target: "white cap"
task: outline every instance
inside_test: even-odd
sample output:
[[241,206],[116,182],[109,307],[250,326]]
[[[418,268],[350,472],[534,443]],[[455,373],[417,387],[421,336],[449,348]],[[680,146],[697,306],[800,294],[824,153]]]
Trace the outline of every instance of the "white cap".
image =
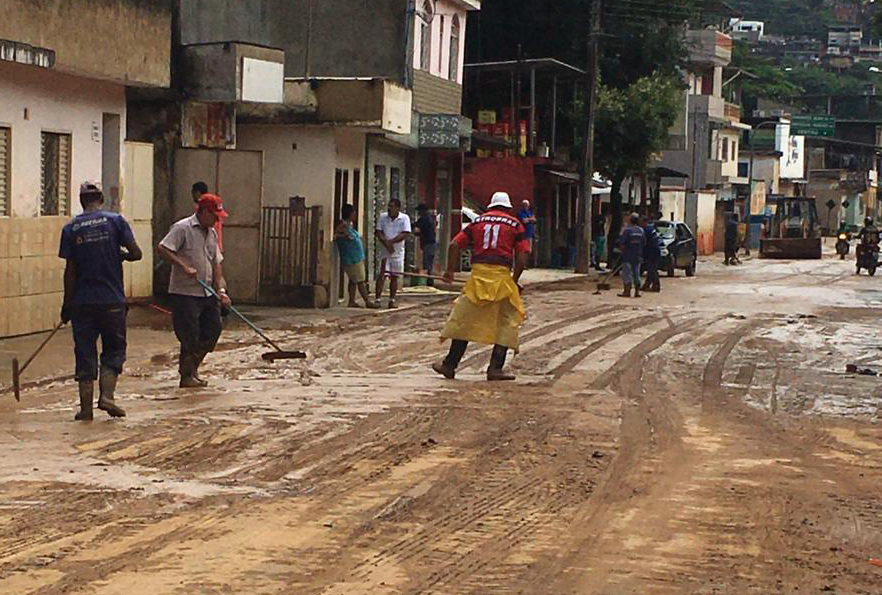
[[502,207],[510,209],[512,208],[511,200],[508,194],[504,192],[496,192],[492,197],[491,201],[488,208],[498,207]]
[[81,184],[79,192],[80,196],[89,195],[102,194],[102,191],[100,183],[95,181],[86,181]]

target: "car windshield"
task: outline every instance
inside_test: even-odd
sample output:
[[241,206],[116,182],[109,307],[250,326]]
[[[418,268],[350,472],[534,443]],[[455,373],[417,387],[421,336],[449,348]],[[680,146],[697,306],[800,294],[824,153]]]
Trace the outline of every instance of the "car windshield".
[[655,224],[656,229],[661,237],[667,239],[675,239],[675,226],[670,223],[664,223],[660,222]]

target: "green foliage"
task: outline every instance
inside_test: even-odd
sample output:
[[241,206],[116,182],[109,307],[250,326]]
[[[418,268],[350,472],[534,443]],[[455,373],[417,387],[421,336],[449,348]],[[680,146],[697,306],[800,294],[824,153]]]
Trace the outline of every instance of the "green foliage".
[[826,34],[826,27],[834,22],[832,11],[825,0],[731,0],[730,4],[744,16],[745,20],[759,20],[765,22],[765,33],[771,35],[806,36],[821,38]]
[[651,157],[662,149],[668,137],[669,132],[682,108],[683,95],[681,87],[677,80],[669,76],[657,72],[639,79],[629,86],[622,89],[603,85],[599,87],[595,129],[595,168],[608,179],[623,178],[629,173],[642,170]]
[[870,71],[871,63],[856,63],[849,70],[842,72],[830,72],[816,64],[803,64],[792,61],[781,61],[751,54],[743,43],[737,43],[733,55],[732,66],[741,68],[758,78],[743,77],[739,81],[742,91],[742,103],[748,113],[753,109],[760,98],[773,100],[804,108],[808,111],[817,111],[816,102],[801,97],[815,95],[862,95],[869,83],[882,88],[882,74]]

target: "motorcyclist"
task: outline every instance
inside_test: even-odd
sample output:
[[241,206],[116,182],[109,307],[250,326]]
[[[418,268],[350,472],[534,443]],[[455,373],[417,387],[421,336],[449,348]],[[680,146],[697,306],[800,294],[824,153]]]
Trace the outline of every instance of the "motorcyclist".
[[864,226],[860,231],[859,236],[862,245],[879,245],[879,229],[875,226],[872,218],[866,217],[864,222]]

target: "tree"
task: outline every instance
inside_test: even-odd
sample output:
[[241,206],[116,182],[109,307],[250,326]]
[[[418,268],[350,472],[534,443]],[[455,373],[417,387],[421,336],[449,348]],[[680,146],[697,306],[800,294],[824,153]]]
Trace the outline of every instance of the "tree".
[[621,187],[626,177],[633,172],[643,171],[652,156],[662,150],[668,138],[668,134],[682,108],[683,94],[680,79],[656,72],[639,79],[624,89],[601,85],[598,95],[598,104],[596,118],[595,162],[597,171],[612,182],[611,199],[612,217],[609,234],[609,247],[613,246],[622,224],[622,202]]

